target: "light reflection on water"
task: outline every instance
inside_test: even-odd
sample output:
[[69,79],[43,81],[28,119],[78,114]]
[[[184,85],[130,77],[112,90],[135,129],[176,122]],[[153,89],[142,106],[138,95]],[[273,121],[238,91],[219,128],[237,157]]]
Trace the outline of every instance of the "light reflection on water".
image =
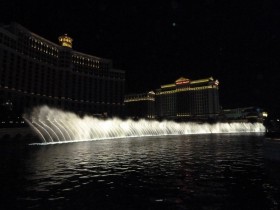
[[27,146],[13,161],[20,161],[15,169],[7,168],[1,173],[7,177],[11,173],[14,180],[8,178],[2,179],[4,190],[11,191],[3,202],[6,206],[26,208],[83,209],[242,209],[277,209],[279,200],[279,183],[271,175],[280,172],[274,170],[275,164],[270,165],[267,170],[268,162],[264,159],[263,142],[263,136],[259,135],[198,135],[194,136],[171,136],[108,140],[41,146]]

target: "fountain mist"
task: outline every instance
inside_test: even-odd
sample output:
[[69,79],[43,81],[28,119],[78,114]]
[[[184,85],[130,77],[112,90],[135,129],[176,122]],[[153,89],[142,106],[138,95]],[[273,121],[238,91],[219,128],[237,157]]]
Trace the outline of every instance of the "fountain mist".
[[211,124],[205,123],[201,124],[189,122],[178,123],[171,121],[152,121],[144,120],[134,121],[130,119],[126,120],[122,120],[117,118],[109,119],[100,119],[89,116],[81,117],[73,113],[51,108],[47,106],[42,106],[33,109],[33,111],[29,114],[25,114],[24,118],[41,139],[43,143],[60,143],[95,140],[115,138],[134,137],[148,136],[171,135],[205,134],[218,133],[233,133],[256,132],[265,132],[265,127],[260,123],[219,123]]

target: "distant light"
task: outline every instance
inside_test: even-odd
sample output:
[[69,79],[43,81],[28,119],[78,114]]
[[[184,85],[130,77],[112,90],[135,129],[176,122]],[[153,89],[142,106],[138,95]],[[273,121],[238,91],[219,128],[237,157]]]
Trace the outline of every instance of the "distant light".
[[63,35],[59,37],[58,38],[60,45],[66,47],[72,48],[72,45],[73,39],[66,34]]
[[173,21],[172,26],[175,27],[176,25],[175,21],[174,23]]
[[268,113],[267,112],[263,112],[262,115],[264,117],[268,117]]

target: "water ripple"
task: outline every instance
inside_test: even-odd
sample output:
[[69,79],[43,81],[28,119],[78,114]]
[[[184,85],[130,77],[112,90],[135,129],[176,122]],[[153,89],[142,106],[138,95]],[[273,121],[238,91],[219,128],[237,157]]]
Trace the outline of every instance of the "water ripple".
[[268,171],[276,168],[272,165],[268,168],[263,155],[262,136],[238,135],[200,135],[196,136],[181,136],[125,139],[90,142],[82,142],[74,144],[70,144],[29,147],[20,170],[21,176],[17,178],[20,182],[16,185],[11,182],[2,190],[14,188],[18,197],[17,205],[28,208],[43,208],[46,203],[53,209],[61,208],[66,209],[196,209],[272,209],[278,206],[279,201],[280,185],[277,178],[270,178],[272,175],[276,177],[280,175],[279,171]]

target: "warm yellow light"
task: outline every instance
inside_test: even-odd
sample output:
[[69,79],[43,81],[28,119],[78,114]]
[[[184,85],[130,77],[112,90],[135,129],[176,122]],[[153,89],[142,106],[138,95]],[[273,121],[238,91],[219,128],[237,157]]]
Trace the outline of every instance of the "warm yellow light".
[[161,88],[166,88],[175,87],[175,84],[168,84],[164,85],[161,85]]
[[58,39],[61,46],[72,48],[72,45],[73,39],[66,34],[61,36],[58,38]]
[[268,117],[268,113],[267,112],[263,112],[262,115],[264,117]]

